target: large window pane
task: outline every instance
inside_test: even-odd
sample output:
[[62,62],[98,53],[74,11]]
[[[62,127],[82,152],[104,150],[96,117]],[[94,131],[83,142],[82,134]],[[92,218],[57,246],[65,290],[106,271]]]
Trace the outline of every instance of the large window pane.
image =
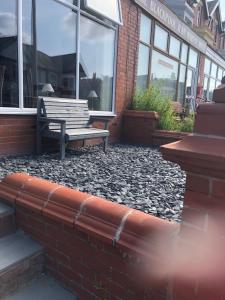
[[35,60],[36,54],[36,50],[34,41],[35,31],[34,33],[35,28],[35,24],[33,24],[34,19],[33,18],[33,14],[32,12],[35,8],[34,1],[30,0],[23,0],[23,77],[24,107],[29,108],[36,107],[37,96],[35,88],[36,88],[36,58]]
[[177,100],[181,103],[183,104],[184,100],[185,86],[186,70],[186,66],[182,65],[180,65],[180,70],[178,86],[178,93]]
[[207,77],[204,78],[203,93],[203,98],[207,100],[208,98],[208,88],[209,78]]
[[148,44],[150,44],[151,28],[151,19],[149,19],[149,18],[142,14],[141,17],[140,34],[140,40],[145,43]]
[[106,111],[112,111],[113,86],[114,68],[114,59],[115,31],[97,23],[83,16],[81,18],[81,52],[80,59],[82,71],[80,75],[80,98],[87,99],[89,100],[89,107],[91,110]]
[[[37,36],[37,51],[36,55],[37,59],[37,67],[38,95],[46,95],[51,93],[55,96],[60,97],[67,97],[75,98],[75,93],[76,55],[76,14],[70,9],[52,0],[39,0],[35,2],[37,3],[36,11],[37,21],[35,30],[33,29]],[[84,74],[84,70],[81,65],[81,74]],[[52,88],[51,90],[47,84],[50,84]]]
[[155,31],[154,44],[156,47],[162,50],[167,51],[168,35],[167,31],[163,30],[162,28],[157,25],[155,27]]
[[169,54],[177,58],[181,57],[180,56],[180,48],[181,44],[179,40],[172,36],[171,35],[170,42]]
[[18,90],[18,61],[17,52],[18,54],[17,45],[17,0],[6,0],[8,1],[1,0],[0,3],[0,107],[19,107]]
[[215,88],[216,82],[214,79],[210,78],[209,91],[209,96],[208,94],[209,100],[212,100],[213,96],[213,92]]
[[137,81],[137,88],[140,89],[146,89],[148,85],[148,77],[149,59],[149,53],[150,49],[148,47],[141,44],[139,46],[139,58],[138,62]]
[[189,54],[189,58],[188,62],[189,66],[194,67],[192,68],[197,68],[198,60],[198,53],[192,49],[190,48]]
[[205,65],[204,72],[206,75],[210,75],[211,63],[212,62],[208,59],[205,59]]
[[182,45],[181,58],[181,62],[185,63],[186,64],[187,63],[188,51],[188,46],[187,45],[183,43]]
[[218,74],[217,78],[220,80],[222,80],[223,75],[223,71],[220,67],[218,70]]
[[176,100],[176,91],[178,72],[178,63],[175,61],[155,51],[153,51],[152,60],[152,68],[151,81],[155,86],[159,87],[162,92],[167,96],[173,100]]
[[217,74],[217,65],[214,63],[212,63],[211,72],[211,76],[215,78],[216,78]]

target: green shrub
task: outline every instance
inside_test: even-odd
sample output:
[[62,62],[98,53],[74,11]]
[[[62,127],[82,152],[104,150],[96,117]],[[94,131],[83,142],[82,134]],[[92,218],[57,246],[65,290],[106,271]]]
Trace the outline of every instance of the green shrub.
[[136,91],[133,100],[131,108],[135,110],[144,111],[153,111],[158,112],[160,116],[159,121],[159,129],[165,130],[190,132],[193,131],[194,117],[189,117],[182,120],[178,121],[173,108],[173,103],[170,99],[166,97],[161,93],[159,88],[152,86],[148,89],[143,91],[139,90]]
[[178,131],[185,132],[193,132],[194,126],[194,115],[191,115],[185,118],[181,121],[180,130]]

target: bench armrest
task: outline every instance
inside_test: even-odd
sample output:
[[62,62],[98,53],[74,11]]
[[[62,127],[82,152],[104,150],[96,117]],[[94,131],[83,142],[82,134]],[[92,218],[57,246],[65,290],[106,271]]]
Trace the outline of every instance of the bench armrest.
[[95,122],[100,122],[105,124],[105,130],[108,130],[109,124],[109,123],[112,119],[114,117],[107,117],[95,116],[91,116],[90,119],[89,125],[90,123],[90,125],[94,123]]
[[49,118],[44,117],[40,117],[39,119],[38,117],[38,122],[54,123],[59,124],[65,124],[66,122],[66,120],[59,119]]

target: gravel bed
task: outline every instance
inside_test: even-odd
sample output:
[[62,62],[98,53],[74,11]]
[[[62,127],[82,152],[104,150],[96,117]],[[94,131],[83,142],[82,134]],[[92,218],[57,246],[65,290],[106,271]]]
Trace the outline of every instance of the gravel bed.
[[100,146],[85,147],[75,151],[68,151],[65,161],[58,161],[58,154],[44,155],[40,157],[30,156],[25,156],[5,158],[0,158],[0,179],[11,172],[27,172],[28,174],[38,176],[82,191],[87,192],[142,211],[162,218],[179,222],[183,205],[183,200],[185,181],[185,174],[177,165],[163,160],[161,154],[157,148],[118,144],[109,146],[108,152],[105,154]]

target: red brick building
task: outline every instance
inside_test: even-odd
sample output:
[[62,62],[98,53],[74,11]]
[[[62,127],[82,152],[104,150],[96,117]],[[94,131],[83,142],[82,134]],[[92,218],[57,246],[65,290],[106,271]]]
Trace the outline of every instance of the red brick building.
[[[65,98],[84,98],[90,101],[91,114],[109,116],[116,115],[110,127],[112,141],[118,140],[121,136],[122,118],[124,110],[129,106],[135,88],[147,88],[150,84],[159,85],[162,91],[175,101],[183,102],[186,96],[194,97],[199,94],[211,100],[213,88],[219,84],[225,69],[225,61],[221,55],[211,47],[209,41],[199,35],[162,2],[158,0],[132,0],[108,1],[111,3],[103,6],[101,1],[81,1],[79,9],[79,1],[65,0],[31,0],[27,1],[19,0],[10,0],[0,5],[0,20],[3,24],[0,39],[0,155],[27,153],[34,151],[35,147],[36,105],[37,96],[46,95],[46,86],[50,84],[54,96]],[[89,98],[94,91],[96,95],[94,100]]]

